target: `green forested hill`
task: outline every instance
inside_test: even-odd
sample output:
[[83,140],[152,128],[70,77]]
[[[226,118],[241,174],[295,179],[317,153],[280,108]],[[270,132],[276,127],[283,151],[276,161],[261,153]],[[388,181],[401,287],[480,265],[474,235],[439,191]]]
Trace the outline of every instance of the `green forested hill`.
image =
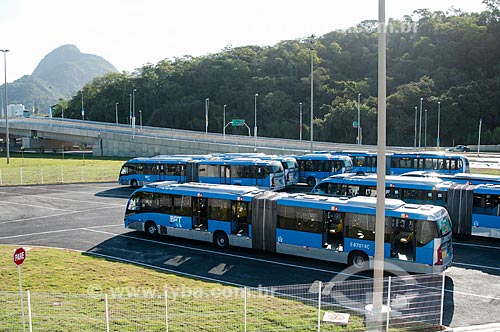
[[[377,98],[377,25],[375,21],[366,21],[346,31],[335,31],[315,38],[313,52],[309,38],[286,41],[268,47],[250,46],[224,49],[218,53],[204,56],[166,59],[156,64],[147,64],[132,73],[112,73],[96,79],[84,87],[86,117],[92,120],[115,122],[115,102],[119,103],[120,123],[128,122],[130,94],[135,87],[135,110],[142,110],[144,124],[205,131],[205,99],[209,98],[209,132],[222,132],[223,105],[227,105],[225,122],[235,118],[245,119],[251,128],[254,124],[254,97],[257,92],[257,123],[260,136],[299,138],[299,103],[303,102],[304,137],[308,137],[310,100],[310,59],[312,51],[314,63],[314,94],[315,140],[356,143],[357,130],[352,126],[357,117],[357,93],[361,94],[361,122],[363,129],[363,144],[376,144]],[[425,127],[425,114],[427,114],[427,146],[436,146],[438,102],[441,106],[441,146],[477,142],[479,118],[483,119],[482,143],[487,144],[500,144],[500,14],[498,10],[499,0],[485,0],[487,10],[482,13],[442,12],[417,11],[403,19],[391,21],[388,27],[387,64],[388,103],[387,108],[387,144],[413,146],[416,106],[419,112],[422,97],[422,132]],[[65,116],[80,118],[81,98],[78,94],[69,101],[65,101]],[[228,128],[228,133],[247,134],[240,128]]]

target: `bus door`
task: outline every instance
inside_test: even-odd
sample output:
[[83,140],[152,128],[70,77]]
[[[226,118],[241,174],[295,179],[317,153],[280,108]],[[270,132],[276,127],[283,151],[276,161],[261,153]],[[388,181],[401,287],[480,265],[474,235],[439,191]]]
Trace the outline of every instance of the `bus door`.
[[199,230],[204,231],[208,230],[208,205],[207,198],[197,197],[193,199],[193,209],[192,228],[195,230]]
[[228,165],[221,165],[220,168],[220,183],[223,184],[231,184],[231,167]]
[[248,202],[232,201],[231,204],[232,217],[231,220],[231,233],[240,235],[244,236],[248,236],[249,232],[248,215]]
[[[264,179],[270,175],[270,173],[268,172],[266,172],[266,167],[256,166],[256,170],[255,179],[256,185],[261,187],[264,186]],[[272,183],[270,183],[265,186],[267,187],[271,187],[272,185]]]
[[344,243],[344,225],[345,213],[342,213],[330,211],[323,211],[323,248],[329,249],[337,251],[343,251]]
[[394,218],[392,221],[391,234],[390,232],[391,244],[391,258],[407,261],[415,261],[415,220]]

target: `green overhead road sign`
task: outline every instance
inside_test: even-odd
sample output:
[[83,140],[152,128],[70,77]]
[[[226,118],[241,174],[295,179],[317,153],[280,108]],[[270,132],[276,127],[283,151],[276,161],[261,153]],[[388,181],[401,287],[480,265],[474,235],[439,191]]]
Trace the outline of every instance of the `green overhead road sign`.
[[245,120],[243,119],[232,119],[231,124],[231,126],[235,127],[242,126],[245,124]]

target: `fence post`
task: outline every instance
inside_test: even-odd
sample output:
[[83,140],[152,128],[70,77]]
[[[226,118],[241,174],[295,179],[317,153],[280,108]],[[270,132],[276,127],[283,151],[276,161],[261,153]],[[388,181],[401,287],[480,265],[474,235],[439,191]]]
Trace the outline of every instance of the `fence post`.
[[43,167],[40,167],[41,182],[41,184],[44,184],[43,175]]
[[391,290],[391,286],[392,278],[390,275],[388,278],[388,282],[387,299],[387,308],[386,327],[386,331],[388,332],[389,330],[390,311],[390,306]]
[[29,330],[30,332],[34,331],[32,329],[32,320],[31,307],[30,290],[27,290],[27,296],[28,312]]
[[23,177],[22,166],[20,169],[20,184],[23,185]]
[[317,331],[320,332],[321,330],[321,299],[322,287],[322,283],[323,282],[319,281],[318,296],[318,309],[317,326]]
[[105,294],[105,311],[106,327],[106,332],[109,332],[109,318],[108,301],[108,296],[109,295]]
[[63,167],[61,164],[61,182],[63,185],[64,181],[64,174]]
[[85,182],[84,179],[84,169],[82,165],[81,170],[81,182]]
[[443,323],[443,319],[444,305],[445,280],[445,273],[443,270],[442,277],[442,281],[441,298],[441,302],[440,319],[440,324],[442,327]]
[[166,332],[170,331],[169,330],[169,326],[168,313],[168,297],[167,290],[166,288],[164,292],[165,302],[165,314]]
[[244,332],[248,331],[247,330],[247,288],[245,285],[244,290]]

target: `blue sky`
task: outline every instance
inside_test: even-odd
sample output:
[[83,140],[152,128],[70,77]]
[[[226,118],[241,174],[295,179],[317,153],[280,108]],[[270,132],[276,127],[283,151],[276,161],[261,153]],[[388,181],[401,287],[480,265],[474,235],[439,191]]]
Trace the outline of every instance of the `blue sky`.
[[[346,29],[364,20],[377,19],[378,0],[325,0],[309,1],[287,0],[258,0],[248,1],[226,0],[185,0],[181,1],[153,0],[133,1],[127,0],[0,0],[0,49],[10,49],[7,58],[7,80],[10,82],[24,75],[32,73],[38,63],[47,53],[64,44],[74,44],[83,52],[102,56],[120,70],[132,71],[146,63],[156,63],[162,59],[190,55],[201,55],[218,52],[226,46],[259,45],[273,45],[281,40],[298,38],[313,34],[320,35],[336,29]],[[452,6],[467,11],[483,11],[485,7],[480,0],[386,0],[386,16],[396,18],[412,13],[414,9],[426,8],[445,11]],[[1,74],[3,78],[3,58]]]

